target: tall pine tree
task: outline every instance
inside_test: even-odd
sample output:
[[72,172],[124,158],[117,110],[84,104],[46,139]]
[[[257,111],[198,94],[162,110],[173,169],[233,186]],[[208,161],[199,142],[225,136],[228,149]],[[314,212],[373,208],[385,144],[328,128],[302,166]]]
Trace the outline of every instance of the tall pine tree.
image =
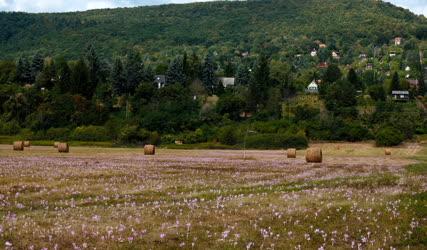
[[184,86],[186,83],[186,76],[184,72],[183,62],[183,58],[178,56],[170,63],[168,69],[166,73],[166,83],[169,84],[180,84]]
[[31,83],[31,69],[30,64],[27,58],[21,57],[20,57],[18,61],[16,69],[16,73],[17,79],[19,83]]
[[86,51],[85,59],[88,70],[89,77],[87,91],[88,91],[87,95],[91,97],[93,94],[99,82],[100,71],[101,65],[100,61],[93,45],[89,45]]
[[235,82],[236,86],[245,86],[249,84],[250,80],[250,73],[248,68],[246,65],[240,64],[237,70]]
[[121,60],[122,59],[117,58],[114,63],[114,64],[111,77],[113,91],[115,95],[120,96],[127,93],[128,92],[127,88],[127,84],[125,72],[123,64]]
[[205,59],[202,68],[202,72],[201,78],[202,82],[209,94],[213,95],[217,86],[216,85],[218,84],[215,75],[215,68],[212,56],[211,54],[208,54]]
[[400,90],[401,90],[401,88],[399,76],[397,72],[396,71],[393,75],[393,76],[391,84],[391,91]]
[[126,62],[124,68],[127,81],[127,89],[126,87],[127,94],[133,94],[138,85],[140,84],[143,78],[143,75],[144,65],[139,53],[136,52],[132,50],[128,53]]
[[253,77],[250,82],[249,89],[249,98],[248,102],[249,106],[249,109],[253,111],[257,111],[259,106],[266,103],[267,99],[268,90],[271,84],[270,76],[269,60],[266,55],[261,55],[258,60],[257,64],[256,64]]
[[353,68],[351,68],[347,76],[347,80],[351,83],[356,90],[362,90],[362,84],[357,75],[357,74]]
[[44,60],[43,56],[39,53],[35,53],[37,54],[33,57],[33,59],[31,63],[31,78],[30,82],[33,83],[34,83],[36,79],[38,74],[43,70],[44,64]]

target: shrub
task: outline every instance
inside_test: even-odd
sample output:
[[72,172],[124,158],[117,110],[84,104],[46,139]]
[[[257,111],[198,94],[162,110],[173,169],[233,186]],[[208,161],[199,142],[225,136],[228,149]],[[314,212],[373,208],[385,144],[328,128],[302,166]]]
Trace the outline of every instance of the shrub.
[[236,128],[232,126],[228,126],[221,129],[219,133],[219,138],[220,143],[227,145],[236,145],[238,141],[238,136],[236,130]]
[[5,122],[0,121],[0,134],[3,135],[15,135],[19,133],[21,128],[18,122],[15,121]]
[[70,130],[67,128],[51,128],[47,130],[45,134],[45,139],[51,140],[55,140],[66,141],[69,139]]
[[150,133],[148,141],[149,144],[158,145],[160,144],[161,140],[161,138],[158,132],[155,131],[155,132]]
[[107,141],[111,139],[108,133],[107,129],[101,126],[83,126],[75,128],[70,137],[74,140],[81,141]]
[[203,130],[200,128],[193,132],[188,132],[183,134],[176,139],[181,140],[186,144],[193,144],[197,143],[206,142],[207,139],[205,135]]
[[164,134],[166,135],[162,135],[160,138],[161,143],[164,144],[173,144],[175,142],[175,138],[177,138],[173,135],[169,134]]
[[308,145],[308,140],[303,132],[295,133],[288,132],[283,134],[258,134],[252,135],[247,137],[246,142],[246,147],[250,148],[265,149],[293,148],[306,148]]
[[24,140],[34,140],[35,135],[33,134],[35,133],[30,130],[30,129],[25,128],[21,130],[19,134],[19,139]]
[[386,127],[379,129],[375,137],[377,146],[394,146],[398,145],[403,142],[404,138],[404,137],[403,133],[396,129],[391,127]]
[[368,129],[363,126],[359,123],[350,123],[348,124],[347,124],[341,129],[337,132],[337,136],[339,140],[344,140],[352,142],[361,141],[365,140],[370,138],[370,134]]
[[138,140],[140,136],[139,132],[142,132],[138,130],[138,126],[134,125],[125,125],[120,131],[118,135],[118,138],[119,142],[124,143],[136,143]]

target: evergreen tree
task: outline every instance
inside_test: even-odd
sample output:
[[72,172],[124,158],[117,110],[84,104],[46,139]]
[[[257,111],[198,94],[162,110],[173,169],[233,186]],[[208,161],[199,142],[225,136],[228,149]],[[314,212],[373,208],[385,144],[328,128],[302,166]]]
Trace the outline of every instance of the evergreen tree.
[[338,66],[334,64],[331,64],[327,69],[323,77],[323,82],[326,83],[332,83],[337,81],[342,78],[342,74]]
[[245,86],[249,84],[250,78],[250,73],[248,67],[242,64],[240,64],[237,70],[235,82],[236,86]]
[[36,53],[36,54],[33,58],[31,65],[31,78],[30,82],[33,83],[34,83],[38,74],[43,70],[44,64],[44,60],[43,56],[39,53]]
[[184,72],[183,63],[183,59],[180,57],[176,57],[170,64],[166,73],[166,83],[169,84],[180,84],[184,86],[185,86],[186,82],[186,77]]
[[93,45],[89,45],[86,51],[85,59],[87,67],[88,67],[89,77],[87,89],[88,93],[87,94],[88,96],[92,96],[99,82],[99,79],[101,71],[101,64],[99,59],[96,53],[95,49]]
[[56,69],[53,60],[49,60],[48,62],[44,64],[43,70],[37,75],[36,81],[36,85],[38,88],[42,88],[43,87],[49,89],[51,89],[54,85],[54,83],[56,75]]
[[147,66],[146,68],[145,66],[143,72],[142,77],[142,81],[148,83],[153,83],[154,77],[154,71],[152,67],[151,66]]
[[23,83],[30,83],[31,81],[31,71],[30,64],[27,58],[21,57],[20,57],[17,64],[16,71],[17,78],[18,82]]
[[127,59],[124,67],[126,79],[127,79],[127,86],[126,88],[127,94],[133,94],[136,88],[141,82],[143,78],[143,75],[144,65],[140,56],[139,53],[138,53],[134,51],[130,51],[127,56]]
[[424,96],[424,95],[426,91],[425,81],[426,77],[424,73],[424,70],[422,70],[420,75],[419,82],[418,95]]
[[111,77],[112,82],[112,86],[114,94],[118,96],[125,94],[128,92],[127,88],[127,84],[124,67],[122,61],[118,58],[117,58],[114,63],[114,64]]
[[187,77],[190,76],[190,67],[187,54],[186,51],[183,56],[183,71],[184,73]]
[[329,85],[326,90],[325,97],[325,104],[327,109],[331,111],[336,115],[347,117],[357,117],[357,111],[356,107],[357,103],[356,94],[356,90],[353,85],[349,81],[341,80],[336,82]]
[[269,75],[270,75],[269,60],[266,55],[261,55],[257,62],[252,80],[250,81],[249,92],[249,98],[248,102],[250,110],[256,111],[259,105],[266,103],[269,86],[271,85],[271,81]]
[[216,85],[218,84],[215,75],[215,68],[213,60],[212,55],[208,54],[205,59],[202,68],[202,72],[201,79],[206,89],[211,95],[215,93]]
[[233,64],[229,61],[228,61],[225,66],[224,69],[224,75],[227,77],[233,77],[235,74],[235,70]]
[[201,67],[201,63],[199,58],[195,52],[193,50],[193,52],[189,61],[188,71],[187,76],[192,80],[198,77],[200,73]]
[[68,64],[65,60],[65,59],[62,58],[57,60],[56,64],[57,80],[56,87],[59,89],[60,93],[66,93],[71,91],[71,70]]
[[353,86],[356,90],[362,90],[363,87],[362,86],[361,82],[358,77],[357,74],[353,68],[352,67],[349,71],[347,78],[347,79]]
[[396,71],[393,75],[392,81],[391,84],[391,91],[400,90],[401,90],[400,80],[397,72]]
[[71,76],[71,92],[74,94],[79,94],[89,98],[91,97],[91,93],[88,92],[88,87],[87,89],[89,78],[89,72],[84,60],[80,58],[77,62],[72,69]]

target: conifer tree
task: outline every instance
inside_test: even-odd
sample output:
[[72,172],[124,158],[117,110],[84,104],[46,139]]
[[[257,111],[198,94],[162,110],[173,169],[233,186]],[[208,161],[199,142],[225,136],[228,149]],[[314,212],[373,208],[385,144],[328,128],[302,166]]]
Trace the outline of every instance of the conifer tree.
[[212,55],[208,54],[205,59],[202,68],[202,72],[201,79],[206,89],[211,95],[215,93],[216,85],[218,84],[216,81],[215,72],[215,68],[213,60]]
[[168,69],[166,73],[166,83],[169,84],[178,84],[185,85],[186,81],[186,77],[184,72],[183,63],[183,58],[179,57],[176,57],[169,65]]
[[400,80],[397,72],[396,71],[393,75],[392,81],[391,84],[391,91],[400,90],[401,90]]
[[34,83],[38,74],[43,70],[44,64],[44,60],[43,56],[40,53],[36,53],[32,60],[30,69],[31,75],[30,83]]
[[127,93],[127,83],[124,68],[122,61],[118,58],[117,58],[114,63],[114,64],[111,77],[112,85],[113,90],[114,94],[119,96],[124,94]]
[[88,87],[88,96],[92,96],[99,82],[101,64],[97,54],[93,45],[89,45],[86,51],[85,59],[88,69],[89,74]]

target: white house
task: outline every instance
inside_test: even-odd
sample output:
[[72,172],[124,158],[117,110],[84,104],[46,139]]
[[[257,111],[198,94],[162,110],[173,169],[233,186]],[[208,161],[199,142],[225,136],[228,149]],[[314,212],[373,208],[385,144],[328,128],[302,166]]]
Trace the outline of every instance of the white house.
[[405,71],[409,72],[410,70],[411,72],[411,69],[408,65],[405,69]]
[[223,84],[224,88],[231,87],[233,87],[235,84],[235,78],[233,77],[221,77],[217,79]]
[[396,37],[394,40],[394,42],[396,46],[400,46],[402,43],[402,39],[403,41],[402,37]]
[[154,81],[157,86],[159,89],[164,87],[166,83],[166,79],[165,75],[155,75],[155,77]]
[[307,93],[316,94],[319,92],[318,87],[318,85],[314,79],[308,86],[306,90]]
[[340,59],[340,56],[338,52],[334,51],[333,50],[332,55],[333,59],[338,60]]
[[314,50],[312,50],[310,54],[312,57],[316,57],[317,56],[317,52],[314,48]]

